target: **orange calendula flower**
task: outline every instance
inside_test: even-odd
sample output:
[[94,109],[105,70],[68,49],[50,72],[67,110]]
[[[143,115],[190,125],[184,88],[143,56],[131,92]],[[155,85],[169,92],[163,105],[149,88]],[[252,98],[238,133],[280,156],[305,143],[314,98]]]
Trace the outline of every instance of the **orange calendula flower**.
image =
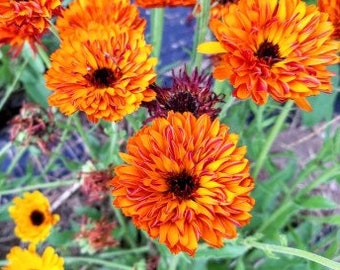
[[24,1],[4,0],[0,0],[0,45],[6,44],[10,44],[15,55],[19,54],[25,41],[29,43],[31,47],[35,50],[35,43],[40,43],[42,35],[48,30],[49,22],[53,15],[59,15],[62,8],[60,0],[48,0],[44,1],[34,0]]
[[218,41],[199,44],[198,52],[211,54],[224,53],[223,58],[215,68],[213,74],[215,78],[220,80],[229,79],[235,89],[233,94],[238,98],[243,99],[251,98],[259,105],[265,104],[269,96],[279,102],[284,102],[291,99],[301,108],[308,111],[312,109],[306,98],[313,95],[317,95],[321,92],[331,93],[330,79],[334,74],[327,70],[327,65],[335,64],[339,60],[336,54],[338,47],[337,42],[331,39],[334,28],[327,18],[327,14],[319,12],[316,6],[312,5],[308,6],[305,2],[298,0],[263,1],[259,0],[249,1],[241,0],[236,4],[231,4],[221,20],[212,19],[210,26]]
[[[210,17],[210,19],[221,19],[224,13],[228,11],[228,6],[233,3],[237,3],[238,0],[211,0]],[[198,5],[195,11],[198,15],[201,11],[201,7],[202,6]]]
[[22,198],[16,196],[13,200],[13,205],[10,206],[8,211],[11,217],[14,221],[16,226],[14,232],[22,241],[31,243],[36,244],[45,240],[49,235],[51,229],[59,220],[59,215],[51,213],[50,205],[48,200],[43,194],[38,191],[35,191],[31,193],[25,192]]
[[239,0],[212,0],[211,3],[210,15],[210,19],[214,18],[216,19],[220,19],[228,9],[227,9],[230,4],[239,2],[237,1]]
[[222,246],[224,237],[230,239],[237,236],[236,226],[245,226],[252,216],[248,213],[253,207],[255,200],[248,195],[254,187],[254,183],[249,173],[249,162],[245,157],[246,147],[237,147],[238,135],[228,133],[229,128],[220,122],[217,118],[213,121],[205,114],[197,118],[190,112],[180,113],[169,112],[167,119],[160,117],[155,119],[150,126],[145,126],[134,136],[130,138],[127,144],[127,153],[120,153],[121,158],[127,163],[116,167],[115,172],[116,176],[110,181],[113,187],[114,205],[120,208],[126,216],[130,216],[137,227],[147,231],[152,238],[158,238],[160,243],[166,244],[172,253],[183,251],[193,256],[198,246],[198,242],[201,238],[211,246],[218,248]]
[[64,270],[64,260],[56,254],[54,249],[51,247],[46,247],[41,257],[35,250],[29,249],[23,249],[17,246],[16,246],[11,249],[9,254],[7,254],[8,265],[3,268],[3,270],[60,270]]
[[136,5],[129,4],[131,2],[126,0],[114,1],[101,0],[97,1],[81,0],[76,0],[70,4],[70,5],[62,14],[58,19],[56,23],[61,38],[63,38],[73,34],[75,28],[80,28],[87,29],[90,22],[94,22],[109,27],[115,24],[119,25],[120,27],[144,31],[146,23],[146,20],[139,16],[139,12]]
[[144,8],[153,8],[172,7],[180,7],[191,6],[195,6],[195,5],[197,1],[195,0],[136,0],[136,4],[141,7]]
[[333,33],[333,38],[338,39],[340,39],[340,4],[339,0],[318,0],[318,6],[321,11],[329,14],[329,19],[333,24],[335,29]]
[[86,113],[90,121],[96,122],[100,119],[111,121],[119,121],[126,115],[132,113],[138,109],[142,101],[151,101],[156,95],[148,86],[155,81],[156,74],[154,68],[157,62],[157,58],[150,58],[151,46],[146,43],[143,34],[136,30],[121,31],[120,27],[113,25],[109,28],[93,23],[86,32],[80,29],[71,37],[63,41],[61,48],[51,55],[52,64],[45,77],[47,86],[54,92],[48,99],[49,105],[59,107],[64,114],[69,115],[79,110]]

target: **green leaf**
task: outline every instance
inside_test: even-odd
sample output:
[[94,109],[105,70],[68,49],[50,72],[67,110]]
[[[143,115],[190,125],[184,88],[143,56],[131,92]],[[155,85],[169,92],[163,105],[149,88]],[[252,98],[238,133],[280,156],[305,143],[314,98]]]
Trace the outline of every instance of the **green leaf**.
[[214,258],[236,258],[241,256],[247,252],[248,248],[248,247],[241,245],[239,245],[227,243],[223,248],[217,249],[212,248],[205,245],[200,246],[196,253],[195,258],[207,257]]
[[336,93],[328,94],[321,93],[320,95],[307,98],[310,103],[313,109],[313,111],[309,112],[302,112],[302,123],[308,127],[311,127],[323,120],[330,120],[332,117],[334,110],[334,104],[336,96]]
[[47,100],[48,95],[49,96],[50,92],[46,87],[44,77],[30,68],[29,68],[25,70],[24,70],[20,80],[22,82],[27,94],[32,101],[40,105],[45,108],[47,108],[48,107]]
[[23,72],[20,78],[20,82],[22,83],[27,94],[32,101],[46,108],[48,107],[47,101],[47,97],[50,92],[45,85],[45,81],[43,75],[45,71],[45,67],[43,62],[41,58],[34,54],[28,46],[23,47],[22,57],[26,60],[28,60],[28,65]]
[[305,0],[305,2],[309,5],[313,5],[311,4],[316,5],[317,4],[317,0]]
[[337,241],[333,241],[326,250],[324,256],[331,259],[332,258],[334,257],[338,254],[339,250],[339,242]]
[[12,82],[14,78],[13,73],[13,68],[12,70],[13,64],[13,62],[11,62],[11,58],[8,56],[8,52],[6,51],[3,52],[3,48],[1,48],[0,53],[0,86],[7,85],[8,85]]
[[92,207],[88,207],[84,206],[85,207],[80,207],[76,209],[75,208],[75,213],[79,215],[87,215],[85,216],[89,217],[94,220],[99,220],[101,216],[101,213],[96,209]]
[[333,201],[329,200],[329,199],[319,195],[314,196],[304,197],[304,198],[299,200],[298,204],[303,208],[310,209],[332,209],[337,208],[337,204]]
[[318,217],[314,216],[309,218],[310,221],[314,222],[325,223],[331,225],[340,226],[340,215],[334,215],[332,216],[322,217]]
[[53,230],[51,234],[47,239],[48,243],[55,247],[59,247],[67,245],[67,244],[72,242],[74,240],[75,234],[73,231],[67,230],[61,232],[54,230]]
[[8,212],[8,208],[9,204],[5,204],[7,205],[2,205],[0,209],[0,222],[10,221],[9,220],[11,219]]

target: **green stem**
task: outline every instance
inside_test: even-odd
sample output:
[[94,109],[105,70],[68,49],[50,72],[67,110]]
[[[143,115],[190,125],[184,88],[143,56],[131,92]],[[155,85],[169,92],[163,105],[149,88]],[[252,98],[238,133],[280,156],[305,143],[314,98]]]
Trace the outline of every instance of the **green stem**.
[[51,66],[50,58],[49,57],[47,53],[42,47],[43,46],[38,45],[37,48],[38,53],[40,57],[44,63],[47,68],[50,68]]
[[72,117],[67,118],[66,127],[63,128],[63,132],[61,136],[60,141],[57,146],[53,151],[54,155],[51,156],[49,160],[47,165],[45,166],[43,171],[41,173],[42,176],[45,176],[46,174],[51,168],[54,165],[55,161],[59,156],[61,152],[62,147],[64,144],[67,138],[70,128]]
[[256,232],[257,233],[261,233],[267,229],[270,225],[282,215],[288,212],[292,214],[291,208],[293,207],[293,201],[291,200],[285,200],[279,204],[282,205],[273,213],[271,214],[269,218],[265,220],[265,221]]
[[294,103],[291,99],[284,105],[283,109],[277,119],[275,124],[272,128],[267,139],[266,140],[265,144],[262,148],[262,150],[259,156],[256,160],[256,164],[252,176],[256,179],[258,176],[263,166],[265,161],[268,157],[268,154],[270,150],[273,143],[281,130],[282,127]]
[[0,193],[0,197],[4,195],[13,194],[18,194],[27,191],[35,190],[40,189],[55,188],[64,186],[68,186],[73,184],[77,181],[75,180],[70,180],[66,181],[62,181],[54,182],[44,183],[33,185],[20,187],[8,190],[1,190]]
[[163,34],[164,16],[164,9],[162,8],[155,8],[151,10],[151,43],[153,47],[152,56],[157,58],[158,59],[160,58],[160,54],[162,43]]
[[99,255],[101,258],[105,258],[109,257],[110,258],[114,257],[119,256],[130,254],[146,253],[150,251],[150,247],[148,244],[147,246],[136,248],[131,249],[127,250],[118,250],[116,251],[99,254]]
[[170,260],[169,270],[176,270],[177,268],[177,266],[179,262],[180,255],[173,255],[171,261]]
[[[12,142],[9,142],[5,145],[4,145],[0,151],[0,161],[1,159],[7,152],[11,147],[12,146]],[[0,189],[1,191],[2,187],[4,184],[7,178],[6,175],[0,177]]]
[[50,21],[49,25],[49,29],[51,32],[58,40],[60,43],[60,38],[58,30],[54,24],[54,23]]
[[339,167],[335,166],[327,170],[326,170],[324,174],[318,176],[315,181],[311,182],[307,187],[298,192],[296,196],[297,198],[304,195],[309,194],[312,190],[330,179],[332,179],[337,176],[340,175],[340,171]]
[[269,251],[270,252],[291,255],[305,259],[317,263],[330,269],[339,270],[340,268],[340,263],[331,260],[316,254],[310,252],[295,248],[290,247],[286,247],[277,245],[267,244],[262,243],[253,241],[244,241],[246,245],[265,251]]
[[10,148],[12,144],[12,142],[8,142],[6,145],[1,148],[0,153],[0,157],[2,157]]
[[25,146],[26,147],[20,147],[18,152],[15,155],[7,169],[6,173],[7,175],[11,174],[15,167],[17,166],[20,159],[27,150],[29,148]]
[[294,196],[292,192],[295,192],[296,188],[291,188],[289,192],[285,194],[285,198],[280,204],[280,205],[260,227],[257,231],[257,233],[261,233],[265,231],[275,220],[279,220],[283,217],[287,217],[287,215],[294,215],[294,203],[297,202],[307,194],[308,194],[315,188],[321,184],[339,175],[340,175],[340,169],[337,167],[333,167],[324,173],[318,176],[316,180],[311,183],[306,187],[298,192]]
[[120,227],[123,232],[125,240],[127,241],[132,248],[136,248],[136,245],[128,231],[126,223],[124,218],[120,210],[113,206],[113,209],[116,217],[119,223]]
[[107,267],[107,269],[124,270],[132,270],[135,268],[128,266],[119,264],[111,261],[107,261],[99,259],[94,258],[82,257],[64,257],[65,264],[83,263],[94,264],[95,264]]
[[29,61],[29,60],[27,57],[22,64],[17,70],[15,74],[17,74],[16,75],[12,83],[6,90],[4,95],[0,101],[0,111],[1,111],[6,102],[15,89],[18,82]]
[[92,159],[96,160],[96,152],[93,148],[91,143],[90,142],[82,124],[81,123],[79,118],[78,115],[76,115],[73,117],[74,123],[78,132],[82,138],[87,148]]
[[200,3],[201,11],[197,17],[195,32],[194,38],[193,51],[191,66],[190,68],[192,69],[195,67],[200,67],[202,61],[203,55],[199,53],[197,53],[197,46],[205,40],[207,32],[208,32],[208,23],[210,16],[210,0],[201,0]]
[[120,164],[121,162],[120,158],[119,157],[119,145],[118,139],[119,129],[117,124],[112,122],[111,127],[110,142],[108,154],[111,158],[107,158],[108,161],[106,165],[107,166],[113,162],[113,164]]
[[223,118],[224,117],[227,115],[228,110],[233,104],[235,100],[235,98],[231,96],[232,89],[230,85],[227,81],[223,81],[215,80],[213,88],[213,92],[217,94],[217,95],[222,94],[224,94],[226,98],[225,103],[224,102],[222,106],[221,104],[221,111],[219,115]]

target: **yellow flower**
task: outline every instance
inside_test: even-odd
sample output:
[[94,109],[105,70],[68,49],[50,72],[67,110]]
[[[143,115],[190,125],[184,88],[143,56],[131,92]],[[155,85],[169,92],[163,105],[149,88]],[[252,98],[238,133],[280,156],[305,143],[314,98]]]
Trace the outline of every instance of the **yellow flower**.
[[23,249],[17,246],[16,246],[11,249],[9,254],[7,254],[8,265],[3,268],[3,270],[63,270],[64,260],[56,254],[52,247],[47,247],[44,251],[42,256],[36,253],[35,249]]
[[25,192],[22,198],[16,196],[13,200],[13,204],[9,208],[9,213],[11,217],[15,223],[15,233],[22,241],[31,243],[36,244],[45,240],[49,236],[50,230],[59,220],[59,215],[51,213],[49,201],[43,194],[38,191],[35,191],[31,193]]
[[291,99],[301,108],[308,111],[312,109],[306,97],[320,94],[320,92],[330,93],[333,89],[330,80],[334,74],[327,70],[327,66],[338,62],[337,52],[338,44],[331,38],[334,28],[328,20],[327,14],[319,12],[315,5],[308,6],[305,2],[298,0],[263,1],[259,0],[250,1],[241,0],[236,4],[229,4],[228,11],[223,14],[222,20],[212,19],[210,23],[211,29],[218,41],[199,44],[198,51],[202,53],[216,54],[221,53],[222,57],[212,73],[216,79],[223,80],[228,79],[234,88],[233,95],[240,99],[246,99],[251,98],[256,104],[261,105],[266,103],[269,96],[280,103]]
[[238,136],[228,132],[229,128],[216,119],[212,121],[209,115],[204,114],[197,118],[192,113],[186,112],[182,114],[170,111],[167,118],[160,117],[155,119],[150,126],[145,126],[127,142],[127,153],[121,153],[121,158],[127,163],[116,167],[115,172],[116,176],[110,181],[113,187],[114,205],[120,208],[125,215],[131,217],[136,227],[146,230],[152,238],[158,238],[160,243],[166,244],[172,253],[183,251],[193,256],[197,248],[200,239],[206,241],[209,245],[217,248],[222,246],[225,238],[231,239],[237,236],[237,227],[241,227],[249,223],[251,217],[250,213],[255,201],[249,194],[254,187],[254,182],[249,173],[249,161],[245,158],[246,148],[237,146]]

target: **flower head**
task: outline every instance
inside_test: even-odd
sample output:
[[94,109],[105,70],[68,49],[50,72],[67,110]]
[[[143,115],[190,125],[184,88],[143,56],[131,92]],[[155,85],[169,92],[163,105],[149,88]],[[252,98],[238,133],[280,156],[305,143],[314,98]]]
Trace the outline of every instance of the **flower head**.
[[31,47],[35,50],[35,43],[40,43],[42,35],[46,32],[49,26],[49,21],[53,15],[59,15],[62,9],[60,0],[48,0],[44,1],[36,0],[25,1],[5,0],[0,0],[0,45],[5,44],[10,44],[14,49],[14,55],[19,54],[25,41],[29,43]]
[[239,1],[237,0],[211,0],[210,19],[214,18],[215,19],[221,19],[223,16],[225,12],[227,12],[229,5],[233,3],[237,3]]
[[337,42],[331,39],[333,28],[325,13],[320,13],[314,5],[309,6],[304,2],[299,0],[287,1],[262,1],[258,0],[252,1],[241,0],[236,4],[231,4],[221,20],[212,19],[210,26],[218,41],[203,43],[197,49],[203,53],[224,53],[223,59],[214,70],[213,74],[215,78],[220,80],[229,79],[235,89],[233,94],[238,98],[243,99],[252,98],[258,105],[265,104],[269,95],[278,102],[284,102],[291,99],[301,108],[305,110],[312,109],[306,98],[324,92],[331,92],[330,78],[334,74],[327,70],[327,66],[335,63],[339,60],[336,54],[338,47]]
[[[81,172],[82,190],[86,195],[87,197],[87,201],[90,203],[98,201],[103,200],[106,195],[108,195],[108,185],[109,181],[113,176],[111,167],[105,170],[96,170],[92,164],[88,163],[88,167],[91,166],[91,170],[85,170]],[[83,168],[86,169],[88,168]]]
[[127,144],[127,153],[121,153],[121,157],[126,163],[115,168],[115,176],[111,183],[113,187],[114,205],[120,208],[126,216],[130,216],[137,227],[147,231],[152,238],[158,238],[160,243],[166,244],[173,253],[184,251],[193,256],[198,246],[198,242],[201,238],[213,247],[222,247],[224,238],[233,238],[237,236],[236,226],[242,226],[248,223],[251,217],[249,213],[254,204],[254,199],[248,195],[255,185],[249,174],[249,163],[245,157],[246,147],[237,147],[238,138],[237,134],[230,134],[227,126],[219,122],[217,118],[213,121],[205,114],[197,118],[193,114],[186,112],[182,114],[170,112],[167,118],[156,118],[149,126],[145,126],[134,136],[130,138]]
[[154,84],[150,87],[156,92],[156,100],[144,104],[148,109],[152,119],[156,117],[166,117],[169,111],[182,112],[191,112],[197,117],[203,114],[208,114],[213,118],[217,117],[218,113],[220,112],[220,108],[215,108],[215,105],[223,100],[224,96],[222,95],[216,95],[212,90],[212,76],[200,74],[196,68],[191,75],[188,75],[184,67],[176,76],[173,70],[172,75],[173,83],[171,88],[162,88]]
[[180,7],[191,6],[195,6],[195,5],[197,1],[195,0],[136,0],[136,4],[141,7],[144,8],[155,8],[174,7]]
[[61,39],[73,35],[74,29],[78,28],[87,29],[90,23],[97,23],[109,28],[112,25],[118,25],[122,28],[144,31],[146,22],[146,20],[140,17],[137,7],[138,6],[130,4],[130,1],[125,0],[115,1],[109,1],[105,0],[93,1],[76,0],[70,4],[68,8],[64,10],[61,17],[58,18],[56,23]]
[[16,141],[24,145],[32,144],[35,145],[45,154],[49,152],[50,143],[57,140],[56,131],[56,127],[53,115],[51,110],[45,110],[44,108],[34,104],[28,103],[24,103],[20,110],[20,114],[16,116],[9,122],[10,126],[10,138],[12,141]]
[[338,0],[319,0],[317,1],[320,11],[327,13],[328,13],[329,17],[329,19],[333,24],[335,29],[332,36],[336,39],[340,39],[340,4]]
[[9,254],[7,254],[7,260],[9,261],[8,265],[3,268],[3,270],[33,270],[31,269],[40,270],[64,270],[64,262],[63,258],[62,258],[57,255],[52,247],[46,247],[41,257],[35,250],[28,249],[23,249],[17,246],[16,246],[11,249]]
[[111,121],[119,121],[126,115],[132,113],[138,109],[142,101],[150,101],[155,97],[155,93],[148,86],[155,81],[156,74],[154,70],[157,60],[156,58],[150,58],[151,46],[147,44],[141,32],[127,29],[123,31],[117,26],[106,27],[94,22],[87,30],[78,29],[73,36],[63,41],[60,48],[51,55],[52,65],[45,76],[47,86],[54,92],[48,99],[50,105],[59,107],[64,114],[69,115],[79,110],[86,113],[90,121],[96,122],[100,119]]
[[22,198],[16,196],[13,200],[13,204],[9,208],[9,213],[15,224],[15,233],[22,241],[26,242],[30,242],[36,244],[45,240],[49,235],[51,229],[59,220],[59,215],[51,213],[49,201],[43,194],[38,191],[35,191],[31,193],[25,192]]
[[97,221],[93,224],[92,224],[91,228],[85,228],[85,225],[83,225],[81,231],[77,236],[78,239],[87,239],[88,243],[93,251],[95,252],[103,250],[103,249],[117,246],[120,243],[115,239],[113,238],[112,233],[113,229],[117,227],[115,222],[110,222],[106,219],[104,218],[98,221]]

